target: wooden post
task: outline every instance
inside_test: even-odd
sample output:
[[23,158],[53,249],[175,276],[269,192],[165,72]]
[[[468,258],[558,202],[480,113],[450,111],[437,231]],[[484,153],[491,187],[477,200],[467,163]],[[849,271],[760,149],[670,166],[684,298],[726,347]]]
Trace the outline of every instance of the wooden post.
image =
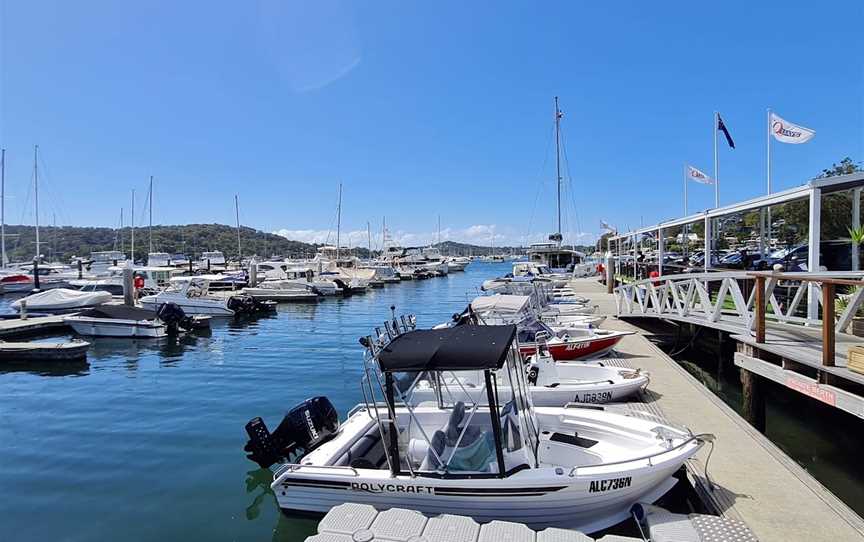
[[124,304],[128,306],[135,306],[134,291],[133,268],[130,266],[126,266],[123,269],[122,281],[123,279]]
[[755,428],[763,434],[766,428],[764,392],[760,376],[741,368],[742,398],[742,413],[744,418]]
[[822,365],[828,367],[833,367],[835,364],[835,307],[834,303],[835,285],[830,282],[822,282],[823,311],[822,334],[823,347],[822,352]]
[[761,275],[756,277],[755,282],[755,312],[756,342],[760,344],[765,343],[765,313],[766,309],[765,304],[765,277]]

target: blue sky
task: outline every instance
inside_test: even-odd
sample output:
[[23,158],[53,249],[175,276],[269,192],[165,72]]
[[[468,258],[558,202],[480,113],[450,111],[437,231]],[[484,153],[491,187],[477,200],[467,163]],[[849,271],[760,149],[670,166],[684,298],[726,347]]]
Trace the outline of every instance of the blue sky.
[[[596,238],[601,218],[623,229],[681,215],[683,163],[712,172],[712,111],[720,111],[738,146],[720,149],[721,204],[755,196],[765,191],[765,113],[768,106],[789,120],[817,130],[816,138],[805,146],[774,145],[774,188],[797,186],[843,156],[864,160],[864,48],[859,30],[864,14],[862,1],[806,3],[780,2],[341,2],[329,0],[302,3],[261,0],[257,2],[0,2],[0,144],[7,149],[7,221],[32,223],[32,147],[39,143],[44,167],[41,222],[114,226],[134,187],[139,194],[136,221],[141,221],[148,176],[154,174],[156,223],[233,222],[233,194],[240,193],[242,223],[304,239],[321,239],[333,225],[338,182],[344,183],[343,227],[360,244],[368,220],[378,232],[384,215],[394,236],[406,243],[429,242],[440,214],[445,237],[487,244],[494,229],[497,244],[542,238],[554,230],[554,157],[551,150],[552,96],[560,95],[572,193],[567,194],[565,237]],[[691,212],[714,204],[711,187],[690,184]]]

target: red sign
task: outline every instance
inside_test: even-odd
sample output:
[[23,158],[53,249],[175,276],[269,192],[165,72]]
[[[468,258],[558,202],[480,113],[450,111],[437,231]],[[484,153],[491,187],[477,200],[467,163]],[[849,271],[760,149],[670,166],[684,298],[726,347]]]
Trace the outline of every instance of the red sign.
[[803,394],[833,406],[836,406],[836,395],[834,392],[824,388],[817,383],[807,382],[794,377],[787,377],[785,383],[786,386]]

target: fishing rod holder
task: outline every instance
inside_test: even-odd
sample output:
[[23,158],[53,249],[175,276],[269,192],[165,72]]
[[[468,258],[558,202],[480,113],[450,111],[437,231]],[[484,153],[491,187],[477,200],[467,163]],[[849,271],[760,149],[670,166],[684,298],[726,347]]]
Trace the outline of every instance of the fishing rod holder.
[[394,340],[400,336],[416,329],[416,317],[414,314],[395,316],[395,308],[391,307],[393,313],[392,318],[383,322],[382,326],[376,326],[374,329],[374,337],[371,335],[362,336],[359,340],[360,344],[366,348],[369,355],[374,358]]

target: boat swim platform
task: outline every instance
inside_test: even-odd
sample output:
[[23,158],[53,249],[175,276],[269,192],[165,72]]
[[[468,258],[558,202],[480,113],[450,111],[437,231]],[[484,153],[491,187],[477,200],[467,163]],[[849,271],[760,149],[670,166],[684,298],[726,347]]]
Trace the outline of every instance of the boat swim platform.
[[[368,542],[384,540],[399,542],[592,542],[596,540],[576,530],[551,528],[535,531],[522,524],[497,520],[482,525],[469,517],[447,514],[429,517],[412,510],[393,508],[383,511],[366,504],[346,503],[332,508],[317,526],[318,534],[306,538],[306,542]],[[742,524],[702,514],[673,514],[656,507],[646,507],[646,520],[650,538],[657,541],[694,542],[714,540],[745,542],[755,542],[757,538]],[[642,542],[642,538],[605,534],[596,542]]]
[[0,339],[6,339],[23,337],[55,333],[66,331],[68,328],[63,319],[65,315],[56,315],[52,316],[30,316],[25,319],[18,318],[10,319],[0,319]]
[[[631,411],[642,409],[676,424],[685,426],[698,433],[706,432],[716,435],[713,451],[708,443],[687,466],[688,477],[707,508],[722,517],[743,522],[760,541],[864,540],[864,520],[775,445],[647,338],[645,331],[616,316],[615,298],[594,278],[573,279],[569,285],[576,293],[590,298],[600,313],[608,316],[602,327],[636,333],[623,338],[616,349],[617,362],[648,371],[651,379],[641,403],[628,403],[622,406],[609,406],[610,410],[625,408]],[[710,480],[705,478],[705,463],[708,458],[708,473]]]

